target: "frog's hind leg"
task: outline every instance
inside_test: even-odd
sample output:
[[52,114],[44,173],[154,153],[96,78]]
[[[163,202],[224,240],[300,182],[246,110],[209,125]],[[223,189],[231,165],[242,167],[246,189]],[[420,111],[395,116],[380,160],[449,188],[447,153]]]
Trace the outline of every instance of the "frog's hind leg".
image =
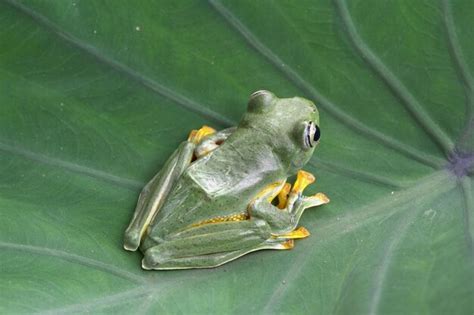
[[206,136],[215,132],[215,130],[204,125],[201,129],[192,131],[189,136],[188,140],[183,142],[167,161],[162,169],[143,189],[140,194],[136,208],[132,219],[125,233],[124,240],[124,248],[127,250],[135,251],[139,246],[146,229],[156,214],[159,210],[174,184],[177,178],[179,178],[184,170],[189,166],[193,159],[196,146]]
[[142,268],[148,270],[152,269],[157,270],[189,269],[194,268],[214,268],[236,259],[247,254],[255,251],[268,249],[279,250],[286,250],[294,248],[294,241],[290,239],[291,240],[267,241],[257,246],[229,252],[225,252],[188,257],[176,258],[172,258],[163,263],[152,266],[147,264],[146,260],[143,260],[142,264]]
[[261,220],[256,220],[250,219],[236,222],[212,223],[187,229],[180,233],[176,233],[166,240],[159,244],[152,246],[144,252],[145,256],[142,263],[143,269],[159,269],[166,266],[166,269],[173,269],[174,263],[178,264],[176,268],[195,268],[202,268],[215,266],[236,258],[241,256],[248,252],[260,249],[269,248],[270,244],[266,244],[269,240],[272,247],[278,247],[276,243],[281,243],[281,240],[276,240],[272,239],[271,230],[268,224]]

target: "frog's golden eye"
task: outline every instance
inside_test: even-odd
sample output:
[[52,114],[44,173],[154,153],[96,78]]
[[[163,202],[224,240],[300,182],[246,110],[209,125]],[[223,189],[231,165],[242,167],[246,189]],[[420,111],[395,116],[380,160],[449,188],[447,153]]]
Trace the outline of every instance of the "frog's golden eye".
[[319,141],[321,133],[320,130],[319,126],[318,126],[313,122],[311,121],[306,124],[303,137],[304,144],[306,148],[310,148],[314,146]]

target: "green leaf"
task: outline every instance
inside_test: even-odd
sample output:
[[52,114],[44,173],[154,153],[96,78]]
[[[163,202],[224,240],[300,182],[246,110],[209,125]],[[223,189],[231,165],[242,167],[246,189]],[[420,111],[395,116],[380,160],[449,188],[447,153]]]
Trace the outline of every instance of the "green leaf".
[[[382,1],[374,0],[296,1],[118,1],[20,1],[0,1],[0,313],[205,313],[470,314],[474,312],[474,185],[473,181],[474,147],[474,6],[472,1]],[[293,251],[265,251],[253,253],[216,269],[160,272],[146,272],[140,269],[141,254],[123,251],[121,241],[142,185],[152,177],[188,132],[205,124],[219,129],[236,123],[244,111],[249,93],[265,87],[281,97],[299,95],[314,100],[321,110],[322,142],[307,168],[319,179],[306,193],[322,191],[330,196],[331,204],[305,213],[301,222],[313,235],[297,242]]]

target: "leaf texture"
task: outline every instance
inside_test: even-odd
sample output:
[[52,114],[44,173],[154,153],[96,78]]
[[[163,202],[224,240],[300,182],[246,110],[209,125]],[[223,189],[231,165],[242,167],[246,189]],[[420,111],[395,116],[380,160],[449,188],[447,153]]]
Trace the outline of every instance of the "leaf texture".
[[[474,5],[470,0],[418,1],[335,0],[331,1],[139,1],[29,1],[1,0],[0,7],[0,313],[222,313],[447,314],[474,313],[474,172],[474,26]],[[321,112],[322,142],[307,167],[319,180],[307,192],[323,191],[331,197],[331,204],[304,214],[301,222],[313,235],[298,242],[292,251],[254,253],[213,270],[146,272],[140,269],[141,254],[125,252],[120,243],[142,185],[153,176],[189,130],[209,125],[219,129],[236,124],[245,109],[249,94],[264,87],[282,97],[298,95],[314,100]]]

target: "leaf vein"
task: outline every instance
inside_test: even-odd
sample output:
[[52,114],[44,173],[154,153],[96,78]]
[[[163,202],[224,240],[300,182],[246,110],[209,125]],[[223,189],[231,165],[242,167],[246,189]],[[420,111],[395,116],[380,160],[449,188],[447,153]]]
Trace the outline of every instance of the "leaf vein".
[[468,247],[470,253],[474,264],[474,223],[472,220],[472,215],[474,212],[474,203],[473,188],[470,181],[470,177],[464,176],[461,180],[460,184],[463,197],[464,201],[463,213],[464,227],[464,232]]
[[[325,237],[316,238],[316,244],[326,244],[330,241],[336,239],[354,231],[367,224],[387,218],[399,213],[401,208],[396,208],[396,206],[405,204],[416,198],[428,198],[433,195],[448,191],[455,187],[455,181],[450,173],[444,170],[440,170],[426,177],[419,180],[411,186],[406,188],[390,198],[384,197],[370,204],[349,212],[343,216],[332,219],[316,229],[317,233]],[[313,245],[310,252],[301,250],[300,254],[295,256],[293,266],[284,274],[287,284],[286,286],[276,288],[264,307],[263,313],[272,313],[273,308],[277,306],[279,301],[284,301],[283,297],[292,286],[298,279],[299,271],[302,270],[317,247]]]
[[392,138],[376,130],[369,127],[353,117],[343,112],[339,107],[324,96],[299,75],[298,73],[283,62],[283,60],[262,43],[231,11],[218,1],[214,0],[209,0],[211,5],[253,48],[270,62],[274,66],[285,75],[288,79],[318,102],[318,104],[334,117],[347,126],[357,131],[361,134],[369,138],[373,139],[390,148],[400,153],[417,161],[438,169],[444,164],[437,159],[430,156]]
[[360,36],[349,12],[345,0],[335,0],[337,4],[339,14],[345,26],[345,30],[355,49],[362,58],[383,81],[392,92],[401,102],[411,115],[445,154],[448,158],[454,147],[452,140],[448,137],[438,124],[434,122],[418,101],[406,87],[389,69],[376,55],[368,46]]
[[393,188],[398,189],[402,188],[406,185],[399,182],[395,180],[367,172],[348,168],[341,165],[316,158],[314,158],[308,163],[313,167],[317,169],[320,168],[333,173],[343,175],[353,179],[373,184],[383,185],[389,188]]
[[465,59],[456,33],[450,1],[444,0],[442,3],[442,8],[448,43],[449,51],[452,61],[455,65],[455,69],[460,80],[465,93],[466,101],[466,124],[457,142],[457,146],[462,146],[472,140],[474,136],[474,80],[469,70],[467,63]]
[[67,170],[111,183],[134,191],[144,186],[144,183],[131,179],[125,178],[92,168],[75,163],[62,160],[37,153],[21,148],[0,142],[0,151],[2,151],[17,155],[27,159],[42,163],[43,164],[60,167]]
[[66,251],[48,248],[30,245],[19,244],[7,242],[0,242],[0,248],[3,250],[7,249],[20,251],[58,258],[63,260],[82,265],[106,272],[127,280],[140,284],[146,283],[144,279],[134,274],[103,262],[79,255],[66,252]]
[[100,62],[111,67],[117,71],[123,74],[162,96],[171,100],[176,104],[189,111],[195,113],[220,125],[225,126],[230,126],[235,124],[235,122],[191,99],[179,93],[144,75],[124,64],[112,58],[107,56],[95,47],[81,40],[70,33],[63,31],[53,22],[46,17],[38,13],[24,5],[13,0],[3,0],[14,8],[30,17],[40,25],[49,30],[67,42],[73,45],[88,54],[94,57]]
[[136,299],[142,297],[146,295],[150,292],[150,288],[145,286],[141,286],[136,288],[115,294],[102,297],[83,303],[69,305],[62,307],[39,312],[36,314],[73,314],[81,312],[94,311],[95,313],[98,309],[102,309],[104,308],[122,304],[127,302],[131,299]]
[[411,212],[393,229],[393,230],[390,238],[382,244],[384,248],[380,265],[375,270],[374,284],[374,289],[371,295],[371,298],[369,306],[369,314],[373,315],[379,313],[378,309],[384,286],[384,283],[389,271],[390,264],[395,251],[401,241],[407,232],[409,227],[413,224],[413,219],[420,210]]

